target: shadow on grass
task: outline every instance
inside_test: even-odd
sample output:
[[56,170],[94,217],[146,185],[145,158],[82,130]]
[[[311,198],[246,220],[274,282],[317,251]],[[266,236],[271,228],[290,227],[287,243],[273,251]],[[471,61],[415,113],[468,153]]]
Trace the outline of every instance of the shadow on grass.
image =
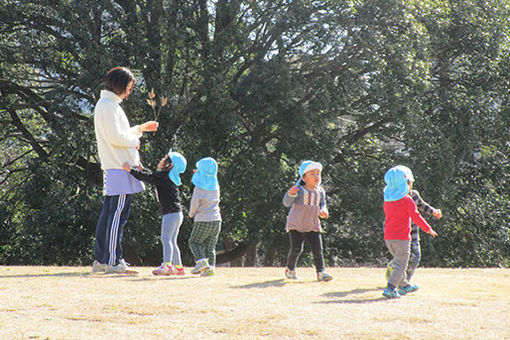
[[377,291],[381,291],[385,288],[383,287],[377,287],[373,288],[359,289],[354,289],[350,291],[340,292],[332,292],[323,294],[323,295],[329,297],[334,298],[336,297],[341,298],[345,297],[349,295],[359,294],[363,294],[369,292]]
[[169,276],[155,276],[141,277],[133,276],[134,280],[131,281],[158,281],[163,280],[167,281],[178,280],[184,280],[197,279],[201,278],[200,275],[192,276],[173,276],[167,275]]
[[64,272],[62,273],[51,273],[29,274],[22,274],[4,275],[0,275],[0,279],[9,278],[31,278],[52,277],[85,277],[90,276],[90,272]]
[[0,279],[17,278],[33,278],[56,277],[79,277],[95,279],[129,279],[132,281],[138,281],[165,280],[172,280],[189,279],[198,278],[201,276],[167,276],[161,277],[149,276],[145,277],[134,274],[108,273],[101,272],[99,273],[92,273],[89,271],[82,272],[73,272],[51,273],[27,274],[20,274],[0,275]]
[[[261,282],[257,282],[244,285],[232,286],[230,287],[233,288],[242,289],[263,288],[278,287],[282,287],[287,284],[286,280],[282,279],[278,279],[278,280],[265,281]],[[292,284],[299,283],[300,282],[296,282]]]
[[317,302],[315,303],[322,304],[364,304],[369,303],[380,302],[391,301],[391,299],[388,299],[382,296],[378,298],[361,299],[349,300],[344,300],[324,301]]
[[[340,304],[360,304],[376,302],[388,301],[388,299],[382,296],[376,298],[354,299],[331,300],[327,301],[321,301],[316,303],[325,304],[337,303]],[[378,287],[374,288],[360,289],[355,289],[350,291],[340,292],[331,292],[322,295],[331,298],[342,298],[346,297],[350,295],[363,294],[369,292],[381,292],[384,287]]]

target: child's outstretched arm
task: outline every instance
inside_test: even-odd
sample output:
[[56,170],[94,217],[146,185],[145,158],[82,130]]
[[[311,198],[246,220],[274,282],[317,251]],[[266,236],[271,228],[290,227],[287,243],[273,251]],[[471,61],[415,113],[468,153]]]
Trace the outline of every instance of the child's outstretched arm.
[[157,184],[161,180],[160,179],[149,171],[148,170],[144,170],[142,171],[135,168],[131,168],[130,164],[126,162],[123,165],[123,169],[128,172],[132,175],[139,180],[152,184]]
[[438,236],[438,235],[421,215],[418,210],[416,205],[412,199],[408,195],[407,197],[408,207],[408,211],[411,218],[413,222],[417,225],[424,231],[434,237]]
[[432,237],[436,237],[438,236],[437,232],[436,232],[431,228],[427,233],[431,235]]
[[298,196],[299,188],[299,186],[295,185],[294,184],[285,194],[283,200],[283,205],[286,207],[291,207]]
[[436,218],[439,219],[442,217],[442,213],[440,209],[437,209],[433,207],[422,199],[418,191],[416,190],[411,190],[410,194],[417,207],[420,212],[426,213],[432,215]]

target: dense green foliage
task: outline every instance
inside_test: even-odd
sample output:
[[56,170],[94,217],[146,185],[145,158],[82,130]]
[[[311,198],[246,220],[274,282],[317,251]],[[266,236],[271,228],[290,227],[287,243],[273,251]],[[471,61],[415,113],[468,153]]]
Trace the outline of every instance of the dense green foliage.
[[[510,80],[509,1],[369,1],[318,1],[160,0],[146,1],[124,0],[48,0],[26,1],[0,0],[0,50],[0,264],[87,264],[91,261],[94,232],[102,198],[101,175],[96,152],[92,113],[107,70],[118,65],[130,67],[138,78],[136,89],[123,105],[133,125],[156,117],[145,99],[152,87],[157,94],[160,130],[145,135],[140,152],[145,166],[151,169],[170,147],[186,155],[189,167],[183,178],[183,202],[189,205],[191,169],[200,157],[211,156],[219,160],[223,223],[221,236],[236,246],[223,257],[227,260],[258,248],[259,263],[282,265],[290,246],[284,228],[287,211],[281,203],[282,196],[297,178],[297,167],[304,158],[323,162],[323,184],[326,189],[331,218],[324,222],[325,255],[330,265],[382,264],[389,257],[382,239],[382,195],[384,171],[395,164],[405,164],[414,170],[417,188],[426,201],[443,210],[443,220],[428,218],[441,237],[422,237],[423,264],[438,266],[510,266],[510,159]],[[153,189],[135,196],[124,236],[126,258],[136,264],[154,264],[160,260],[159,223]],[[186,218],[179,239],[186,265],[191,259],[187,244],[192,222]],[[168,105],[162,108],[158,98],[169,97]]]

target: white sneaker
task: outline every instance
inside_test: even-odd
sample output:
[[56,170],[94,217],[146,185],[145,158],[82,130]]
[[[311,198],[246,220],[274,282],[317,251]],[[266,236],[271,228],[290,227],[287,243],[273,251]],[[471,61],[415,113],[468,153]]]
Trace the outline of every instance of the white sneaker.
[[327,273],[323,271],[324,272],[317,273],[317,279],[318,281],[322,281],[327,282],[332,280],[333,278],[332,276]]
[[92,267],[92,273],[104,272],[106,271],[107,265],[105,264],[103,264],[96,260],[94,260]]
[[205,260],[198,261],[194,268],[191,270],[191,274],[199,274],[209,269],[210,267],[208,263],[207,259],[203,259]]
[[292,271],[288,268],[286,268],[285,273],[286,278],[288,279],[297,280],[299,279],[297,275],[297,271],[296,270],[292,270]]
[[137,270],[130,268],[128,263],[126,263],[124,259],[121,259],[118,265],[114,266],[108,265],[106,269],[106,273],[129,274],[127,275],[137,275],[139,272]]
[[153,275],[173,275],[174,273],[173,267],[171,266],[169,266],[164,263],[162,263],[158,268],[152,271]]

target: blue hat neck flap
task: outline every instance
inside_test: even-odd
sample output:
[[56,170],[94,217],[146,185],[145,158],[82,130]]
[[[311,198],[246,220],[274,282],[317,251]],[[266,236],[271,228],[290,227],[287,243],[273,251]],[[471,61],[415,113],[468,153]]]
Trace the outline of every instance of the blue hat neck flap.
[[180,176],[180,174],[181,174],[186,170],[187,162],[185,158],[182,154],[170,150],[168,154],[173,164],[173,166],[169,173],[169,177],[172,182],[177,186],[180,186],[182,183]]
[[408,175],[405,170],[397,166],[392,168],[387,171],[384,177],[386,184],[383,192],[384,194],[384,201],[390,202],[391,201],[396,201],[401,199],[407,195],[409,191],[409,186],[407,181],[410,180]]
[[210,157],[206,157],[199,160],[196,164],[197,171],[193,174],[192,179],[192,183],[196,186],[201,188],[205,190],[210,190],[210,191],[219,189],[219,184],[217,179],[217,175],[218,167],[217,163],[214,159]]

